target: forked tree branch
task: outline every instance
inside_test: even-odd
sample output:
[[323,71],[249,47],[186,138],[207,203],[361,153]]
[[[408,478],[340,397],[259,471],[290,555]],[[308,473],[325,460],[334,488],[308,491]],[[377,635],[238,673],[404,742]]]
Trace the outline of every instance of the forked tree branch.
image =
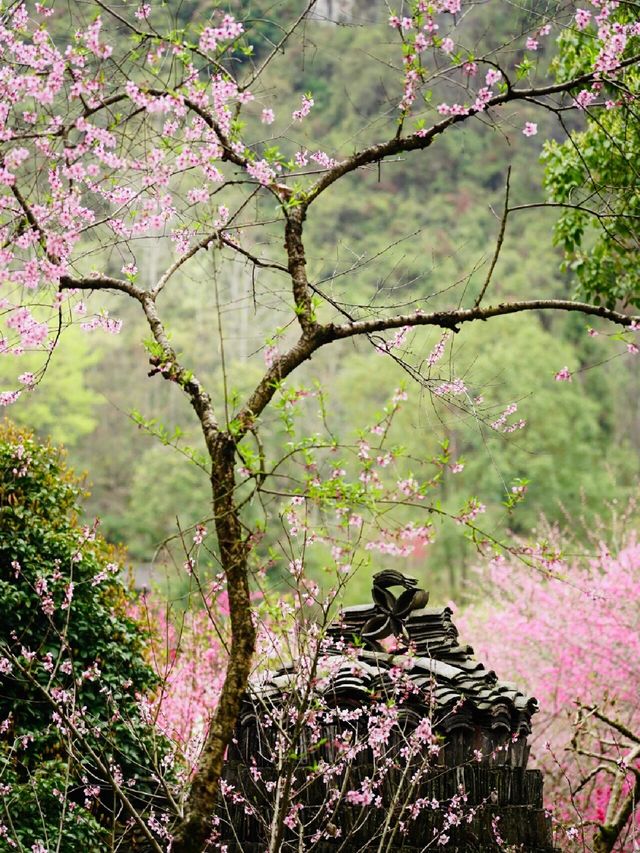
[[486,321],[492,318],[530,311],[550,310],[580,313],[601,318],[625,327],[640,323],[640,315],[629,315],[601,306],[567,300],[546,299],[542,300],[527,300],[504,303],[492,306],[424,313],[419,310],[411,313],[392,317],[357,321],[350,323],[317,325],[307,333],[306,331],[291,348],[277,359],[256,387],[238,416],[241,436],[252,426],[273,397],[280,382],[323,346],[341,340],[404,327],[433,326],[458,332],[462,324],[477,321]]

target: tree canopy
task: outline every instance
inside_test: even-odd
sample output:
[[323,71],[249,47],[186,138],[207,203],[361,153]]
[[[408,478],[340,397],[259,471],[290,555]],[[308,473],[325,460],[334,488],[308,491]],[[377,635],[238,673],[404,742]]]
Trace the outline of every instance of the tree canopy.
[[[203,849],[223,763],[251,668],[257,638],[251,603],[255,584],[277,572],[326,614],[344,579],[382,554],[407,557],[432,545],[437,520],[463,529],[476,548],[509,547],[502,539],[530,485],[534,495],[548,486],[574,506],[600,492],[624,469],[624,446],[611,454],[611,470],[596,470],[616,431],[596,380],[582,379],[590,337],[613,338],[614,354],[638,352],[632,293],[627,171],[594,178],[588,159],[612,140],[622,150],[640,59],[638,26],[633,8],[603,0],[593,12],[534,4],[517,12],[453,0],[414,0],[357,33],[327,24],[312,1],[300,12],[283,3],[282,20],[267,24],[261,11],[211,9],[201,22],[194,6],[108,6],[99,1],[78,7],[77,22],[42,5],[7,9],[0,32],[3,69],[0,81],[0,265],[5,357],[41,359],[0,393],[0,404],[19,406],[44,383],[69,325],[89,334],[120,334],[123,320],[136,315],[146,330],[142,348],[101,356],[115,387],[128,385],[135,360],[148,375],[150,412],[130,412],[134,424],[178,452],[209,479],[210,493],[203,517],[174,532],[172,554],[191,586],[201,584],[197,558],[204,555],[227,588],[230,630],[226,676],[185,803],[175,810],[174,851]],[[534,220],[530,240],[519,239],[515,223],[560,204],[566,209],[557,228],[583,289],[576,298],[569,280],[539,274],[541,220]],[[438,441],[398,442],[394,433],[409,393],[400,381],[380,392],[388,362],[433,403],[434,416],[445,425]],[[366,352],[372,392],[357,408],[364,417],[355,435],[337,435],[326,391],[351,378],[346,405],[358,401],[357,369],[337,370],[351,351]],[[153,451],[123,491],[156,515],[161,511],[148,483],[162,453]],[[539,180],[531,168],[541,134],[550,138],[546,156],[551,204],[528,196]],[[191,432],[166,426],[155,412],[179,397],[190,407]],[[559,382],[525,419],[519,409],[540,371]],[[472,490],[447,489],[481,445],[492,463],[469,462]],[[76,378],[77,420],[67,420],[78,441],[91,420],[80,416],[89,396]],[[573,258],[587,224],[597,225],[593,245]],[[554,461],[560,453],[589,476],[581,482]],[[328,598],[306,568],[335,578]],[[167,476],[176,500],[188,502],[187,484]],[[561,59],[550,68],[553,36],[562,30]],[[534,452],[517,444],[528,419]],[[500,528],[485,501],[502,503]],[[372,74],[354,83],[363,55]],[[519,373],[500,378],[506,361],[517,364]],[[327,75],[330,68],[341,81],[337,97]],[[479,186],[471,182],[481,163],[484,177]],[[596,212],[584,211],[595,191]],[[112,469],[126,471],[126,455]],[[469,431],[453,420],[461,412]],[[479,199],[486,219],[478,226]]]

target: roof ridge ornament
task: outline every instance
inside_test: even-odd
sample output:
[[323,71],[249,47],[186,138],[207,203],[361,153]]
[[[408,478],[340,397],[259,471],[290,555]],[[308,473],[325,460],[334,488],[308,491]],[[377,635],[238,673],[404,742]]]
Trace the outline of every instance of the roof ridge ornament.
[[[386,569],[375,574],[371,591],[375,612],[365,623],[360,630],[360,635],[365,644],[375,651],[386,652],[380,641],[393,635],[404,646],[396,652],[406,651],[411,641],[411,637],[405,622],[413,611],[425,607],[429,599],[429,592],[417,587],[417,579],[392,569]],[[402,586],[404,591],[397,597],[389,591],[389,587]]]

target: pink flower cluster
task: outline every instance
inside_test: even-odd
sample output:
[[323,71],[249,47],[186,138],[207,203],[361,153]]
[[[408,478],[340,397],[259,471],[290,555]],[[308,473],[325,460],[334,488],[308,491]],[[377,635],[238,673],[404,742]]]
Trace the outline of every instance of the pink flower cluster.
[[244,31],[244,26],[231,15],[225,15],[222,24],[217,27],[206,27],[202,33],[199,42],[199,46],[202,51],[213,53],[218,49],[219,43],[232,40],[240,36]]
[[433,349],[427,359],[427,366],[432,367],[440,361],[444,353],[447,341],[450,336],[450,332],[445,332]]
[[526,422],[522,419],[511,424],[507,425],[507,419],[516,412],[518,407],[516,403],[511,403],[491,425],[492,429],[506,433],[511,433],[524,428],[526,426]]
[[302,121],[307,116],[308,116],[314,104],[313,98],[309,95],[303,95],[302,100],[301,107],[293,112],[292,115],[293,120],[298,121]]

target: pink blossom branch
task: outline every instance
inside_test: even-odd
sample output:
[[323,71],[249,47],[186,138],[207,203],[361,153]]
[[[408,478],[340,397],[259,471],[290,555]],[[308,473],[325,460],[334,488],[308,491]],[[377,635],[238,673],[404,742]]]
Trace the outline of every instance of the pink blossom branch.
[[[373,145],[340,162],[319,179],[305,195],[303,205],[308,206],[326,189],[344,175],[364,166],[372,164],[401,153],[428,148],[436,137],[452,126],[474,116],[483,115],[480,111],[472,108],[465,114],[450,115],[419,135],[415,133],[405,137],[395,137],[385,142]],[[566,82],[525,89],[515,89],[509,86],[506,92],[496,95],[485,103],[485,110],[514,101],[526,101],[545,96],[564,93],[576,87],[593,82],[600,72],[594,71],[573,78]],[[620,62],[620,69],[640,64],[640,54],[636,54]]]
[[567,300],[546,299],[542,300],[526,300],[489,306],[425,313],[419,310],[408,314],[385,318],[357,321],[339,325],[333,323],[324,325],[312,323],[290,350],[276,359],[252,393],[238,417],[241,426],[240,433],[244,434],[252,425],[273,397],[280,382],[324,345],[343,339],[409,326],[436,326],[458,332],[461,324],[479,320],[486,321],[495,317],[530,311],[549,310],[576,312],[599,317],[627,327],[640,323],[640,315],[629,315],[601,306]]
[[152,834],[143,818],[127,796],[121,785],[75,724],[73,720],[52,696],[47,688],[43,686],[8,648],[3,648],[3,654],[21,674],[63,718],[66,725],[90,756],[100,771],[109,782],[114,792],[151,846],[158,853],[164,853]]

